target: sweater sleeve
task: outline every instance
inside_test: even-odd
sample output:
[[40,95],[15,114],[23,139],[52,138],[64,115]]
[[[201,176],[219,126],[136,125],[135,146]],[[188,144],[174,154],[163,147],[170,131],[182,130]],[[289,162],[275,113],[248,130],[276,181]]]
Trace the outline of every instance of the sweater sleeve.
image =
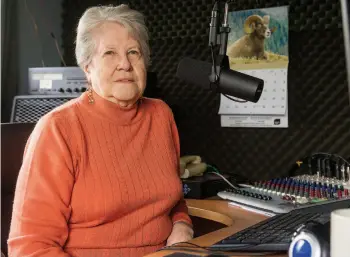
[[[192,222],[188,214],[188,209],[185,201],[183,195],[177,204],[172,210],[170,214],[172,219],[173,224],[180,221],[185,223],[192,227]],[[171,128],[172,130],[172,135],[174,142],[176,150],[177,157],[178,163],[179,177],[180,175],[180,167],[179,163],[180,159],[180,144],[178,132],[176,124],[172,116]]]
[[68,222],[71,211],[70,202],[72,190],[74,182],[74,175],[73,160],[63,127],[63,121],[50,115],[44,118],[38,122],[27,142],[24,153],[23,161],[17,181],[15,193],[10,232],[8,241],[9,257],[24,257],[22,256],[41,257],[70,257],[64,252],[63,248],[68,236]]

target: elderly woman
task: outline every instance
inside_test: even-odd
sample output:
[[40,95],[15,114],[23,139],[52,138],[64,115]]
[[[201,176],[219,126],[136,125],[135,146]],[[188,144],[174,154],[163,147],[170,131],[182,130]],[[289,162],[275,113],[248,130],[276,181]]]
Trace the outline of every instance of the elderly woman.
[[177,129],[171,110],[163,101],[142,97],[146,81],[146,69],[150,61],[147,31],[142,14],[123,5],[115,7],[103,6],[89,8],[80,19],[77,30],[76,47],[76,58],[79,65],[85,72],[90,88],[79,97],[57,108],[40,119],[27,142],[23,162],[17,182],[10,233],[8,243],[10,256],[47,256],[52,257],[75,256],[143,256],[164,246],[192,239],[193,232],[192,227],[183,198],[181,182],[179,175],[179,141]]

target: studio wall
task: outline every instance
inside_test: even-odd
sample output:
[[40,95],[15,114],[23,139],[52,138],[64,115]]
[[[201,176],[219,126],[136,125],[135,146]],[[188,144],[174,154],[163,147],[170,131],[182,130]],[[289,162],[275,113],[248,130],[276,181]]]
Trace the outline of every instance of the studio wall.
[[[206,61],[211,61],[208,39],[210,15],[213,1],[207,0],[157,1],[153,0],[143,1],[128,1],[132,7],[145,14],[151,37],[152,64],[150,71],[157,72],[157,96],[169,104],[174,112],[179,131],[181,143],[181,154],[196,154],[201,156],[205,161],[218,167],[221,171],[239,174],[252,179],[263,179],[286,175],[298,159],[316,152],[327,152],[339,154],[346,158],[350,157],[350,107],[346,82],[344,45],[342,31],[340,4],[338,0],[293,0],[289,1],[265,0],[236,0],[229,6],[232,11],[289,5],[289,48],[288,95],[289,127],[285,129],[261,128],[221,128],[218,112],[220,97],[206,89],[187,84],[175,77],[178,62],[186,56]],[[103,4],[115,4],[119,1],[107,1],[95,0],[75,1],[63,0],[63,32],[62,37],[65,59],[68,65],[76,65],[74,57],[74,40],[76,27],[79,17],[88,6]]]

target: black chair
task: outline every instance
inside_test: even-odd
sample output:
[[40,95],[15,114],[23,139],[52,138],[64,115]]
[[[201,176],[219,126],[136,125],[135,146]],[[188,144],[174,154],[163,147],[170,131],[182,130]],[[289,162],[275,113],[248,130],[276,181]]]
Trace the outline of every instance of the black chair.
[[13,200],[17,178],[21,166],[24,149],[28,138],[34,127],[35,123],[2,123],[1,126],[1,188],[2,186],[1,195],[1,251],[7,256],[7,242],[11,220]]

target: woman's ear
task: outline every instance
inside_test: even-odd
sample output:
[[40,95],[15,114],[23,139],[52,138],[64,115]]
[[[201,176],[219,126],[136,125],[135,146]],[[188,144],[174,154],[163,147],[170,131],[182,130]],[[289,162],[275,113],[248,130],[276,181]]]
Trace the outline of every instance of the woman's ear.
[[85,65],[84,67],[84,71],[86,74],[90,73],[89,65]]
[[90,81],[91,75],[89,65],[85,65],[84,68],[84,70],[83,70],[85,74],[88,81]]

